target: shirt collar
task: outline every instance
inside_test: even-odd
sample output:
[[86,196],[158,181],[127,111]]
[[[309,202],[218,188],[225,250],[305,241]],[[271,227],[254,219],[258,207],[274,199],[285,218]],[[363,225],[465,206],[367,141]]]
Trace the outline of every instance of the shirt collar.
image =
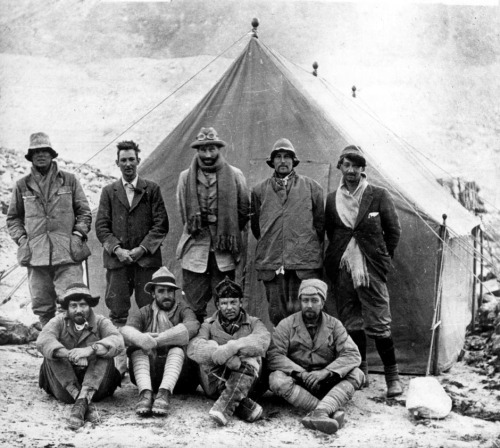
[[127,182],[122,176],[122,181],[124,188],[126,185],[127,184],[132,184],[134,188],[137,188],[138,176],[136,176],[133,181],[129,182]]
[[[367,184],[367,177],[366,173],[362,172],[360,181],[355,191],[350,195],[355,196],[358,191],[362,188],[364,189],[365,188],[365,184]],[[348,191],[348,189],[345,181],[344,176],[342,176],[339,187],[340,188],[345,190]]]

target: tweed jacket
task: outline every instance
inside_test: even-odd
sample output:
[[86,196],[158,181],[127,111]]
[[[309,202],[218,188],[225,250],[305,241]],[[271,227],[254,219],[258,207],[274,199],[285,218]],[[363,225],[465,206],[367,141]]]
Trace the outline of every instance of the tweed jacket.
[[364,191],[361,201],[358,215],[354,229],[345,226],[338,214],[336,206],[336,190],[327,196],[325,212],[325,227],[329,242],[325,256],[325,266],[327,274],[334,282],[338,276],[340,261],[352,236],[355,238],[367,262],[384,282],[391,263],[391,259],[398,244],[401,233],[401,228],[393,199],[385,188],[373,186],[369,184]]
[[273,178],[267,179],[253,188],[251,196],[251,230],[257,241],[255,256],[255,267],[257,271],[268,270],[275,271],[282,266],[286,269],[295,270],[306,270],[323,268],[324,214],[323,190],[317,182],[305,176],[295,175],[286,199],[284,203],[273,188]]
[[125,266],[118,259],[114,252],[117,246],[130,250],[142,245],[147,251],[137,262],[141,267],[158,267],[162,266],[162,260],[160,247],[169,230],[169,221],[159,186],[153,182],[139,177],[131,207],[129,205],[122,178],[106,186],[102,191],[95,225],[97,237],[104,247],[103,256],[104,269],[116,269]]
[[359,366],[362,360],[357,347],[339,320],[323,312],[321,323],[313,341],[305,325],[300,311],[282,320],[275,329],[270,347],[267,356],[269,369],[273,371],[279,370],[289,374],[293,371],[313,371],[325,368],[343,377],[353,369]]
[[89,326],[79,335],[75,331],[74,326],[65,313],[58,314],[45,325],[38,337],[36,343],[38,351],[47,359],[55,360],[54,353],[57,349],[64,348],[70,350],[74,348],[84,348],[92,345],[97,342],[108,349],[107,353],[99,356],[106,358],[112,358],[119,354],[124,348],[124,342],[122,337],[117,328],[113,325],[109,319],[101,315],[96,315],[92,309],[91,309],[88,321]]
[[46,201],[38,185],[30,174],[17,181],[13,189],[12,197],[7,214],[7,225],[11,237],[18,244],[21,237],[26,236],[27,240],[22,243],[18,250],[18,260],[24,266],[46,266],[76,263],[72,257],[71,244],[72,231],[79,231],[85,238],[90,229],[92,217],[90,207],[84,192],[79,182],[74,175],[58,169],[55,178],[50,187],[48,200]]

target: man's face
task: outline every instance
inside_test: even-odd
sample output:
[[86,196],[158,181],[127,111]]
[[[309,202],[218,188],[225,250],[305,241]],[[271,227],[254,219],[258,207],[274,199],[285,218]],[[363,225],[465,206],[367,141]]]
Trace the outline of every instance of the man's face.
[[140,161],[137,155],[135,150],[130,149],[128,150],[120,150],[118,154],[118,158],[116,164],[122,172],[123,177],[125,181],[130,182],[134,180],[137,174],[137,168]]
[[174,306],[176,302],[175,297],[175,293],[176,289],[170,286],[155,285],[154,290],[152,294],[157,303],[159,308],[165,311],[170,311]]
[[290,174],[293,168],[293,157],[289,152],[285,151],[278,151],[273,159],[273,163],[276,173],[280,177],[285,177]]
[[221,313],[225,319],[229,321],[233,321],[237,319],[239,315],[242,306],[242,302],[240,298],[220,298],[218,304],[218,308]]
[[201,161],[207,166],[213,166],[216,162],[219,156],[219,147],[213,144],[209,144],[200,147],[196,150]]
[[79,325],[81,325],[88,321],[90,313],[90,307],[84,298],[80,300],[70,300],[67,311],[67,315],[71,321]]
[[302,293],[300,298],[301,310],[304,317],[308,320],[315,320],[320,314],[324,306],[323,301],[321,297],[318,293],[310,294],[306,294]]
[[35,149],[32,159],[32,163],[34,167],[41,171],[44,171],[48,169],[51,163],[52,159],[51,153],[46,149],[43,148],[39,149]]
[[340,169],[346,182],[354,184],[358,184],[361,178],[361,173],[364,172],[364,167],[360,166],[345,156],[340,166]]

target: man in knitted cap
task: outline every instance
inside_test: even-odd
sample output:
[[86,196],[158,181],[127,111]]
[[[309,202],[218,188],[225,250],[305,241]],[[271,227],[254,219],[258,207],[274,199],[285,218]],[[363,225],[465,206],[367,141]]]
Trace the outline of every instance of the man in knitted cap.
[[269,379],[270,390],[305,412],[309,412],[302,420],[303,425],[310,429],[316,429],[332,435],[344,424],[344,413],[342,409],[364,381],[364,373],[358,368],[361,359],[358,349],[339,320],[323,312],[328,287],[323,281],[316,279],[302,280],[299,290],[301,310],[281,321],[275,330],[267,357],[269,369],[273,371]]
[[215,302],[218,310],[202,324],[199,334],[188,345],[188,356],[200,365],[200,382],[207,396],[216,400],[208,415],[219,425],[225,425],[233,414],[248,422],[254,422],[262,416],[262,408],[254,400],[268,389],[265,380],[262,376],[262,359],[265,355],[270,342],[270,334],[266,327],[258,318],[249,316],[242,306],[243,294],[241,287],[227,277],[216,286]]
[[30,135],[30,144],[26,158],[32,165],[30,174],[17,181],[13,189],[6,220],[10,236],[19,246],[17,254],[18,263],[28,269],[28,279],[33,311],[43,327],[56,314],[56,307],[68,285],[83,280],[83,268],[81,262],[89,256],[90,252],[85,242],[91,225],[92,215],[85,193],[75,175],[59,169],[55,159],[58,155],[52,146],[47,134],[41,132]]
[[43,328],[37,339],[37,348],[44,358],[40,371],[39,384],[45,391],[64,403],[74,403],[69,419],[69,428],[77,429],[84,425],[85,420],[92,420],[89,401],[98,401],[112,395],[121,382],[121,377],[114,365],[113,358],[124,349],[123,337],[109,319],[95,313],[92,309],[99,302],[99,297],[93,297],[85,284],[75,283],[68,286],[63,295],[61,307],[67,312],[59,314],[48,322]]
[[251,196],[251,229],[257,241],[255,256],[255,265],[258,279],[264,282],[268,303],[270,320],[275,326],[284,318],[300,309],[297,292],[302,279],[321,277],[322,271],[324,228],[323,188],[314,180],[296,173],[294,169],[299,163],[294,147],[288,139],[280,138],[274,145],[267,163],[274,170],[273,175],[253,188]]
[[[153,274],[152,281],[146,284],[145,291],[153,296],[153,303],[142,308],[130,315],[125,326],[120,329],[128,348],[128,353],[132,367],[130,376],[133,383],[138,386],[140,398],[135,408],[137,415],[146,416],[152,413],[156,415],[166,415],[170,402],[170,396],[174,390],[183,392],[195,390],[198,385],[196,363],[190,363],[185,354],[185,349],[188,343],[197,333],[200,325],[194,313],[182,298],[174,276],[166,267],[162,267]],[[153,405],[153,391],[156,397]]]
[[400,382],[394,345],[391,332],[391,318],[388,289],[386,284],[388,271],[400,238],[401,228],[392,197],[386,189],[369,184],[365,172],[366,161],[360,147],[351,145],[343,149],[336,167],[343,173],[338,191],[328,194],[325,212],[325,227],[329,241],[325,257],[326,272],[333,284],[339,317],[359,349],[362,357],[361,369],[367,374],[368,370],[366,359],[366,336],[373,338],[378,352],[384,366],[388,398],[402,394],[403,390]]
[[236,267],[243,255],[244,245],[241,234],[249,218],[249,196],[245,179],[241,171],[227,163],[220,151],[227,145],[218,136],[214,128],[202,128],[191,146],[197,151],[189,168],[180,174],[177,190],[178,203],[184,228],[177,250],[177,256],[181,261],[183,276],[183,286],[188,302],[201,323],[206,316],[206,307],[213,294],[214,287],[227,276],[234,280]]

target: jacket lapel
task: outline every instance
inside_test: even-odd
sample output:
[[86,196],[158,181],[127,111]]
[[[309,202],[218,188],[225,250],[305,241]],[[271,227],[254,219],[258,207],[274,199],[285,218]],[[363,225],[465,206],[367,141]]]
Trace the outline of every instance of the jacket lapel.
[[313,351],[318,350],[327,341],[333,330],[333,323],[329,322],[325,313],[322,311],[322,321],[320,326],[317,332],[314,340]]
[[305,324],[302,318],[302,314],[303,313],[299,312],[295,315],[293,325],[296,330],[296,337],[306,346],[310,348],[312,344],[312,340],[310,335],[306,328]]
[[131,207],[130,208],[130,212],[137,206],[146,192],[147,188],[147,186],[146,182],[139,177],[138,180],[137,185]]
[[31,173],[26,182],[27,187],[31,190],[32,190],[34,194],[38,197],[43,199],[43,195],[38,185],[35,181]]
[[356,228],[362,220],[368,211],[373,199],[373,195],[372,188],[369,184],[365,190],[362,197],[361,203],[359,209],[358,215],[356,220],[355,227]]
[[116,196],[118,199],[124,206],[128,211],[130,207],[127,197],[123,183],[121,177],[119,180],[115,181],[114,185],[114,189]]

